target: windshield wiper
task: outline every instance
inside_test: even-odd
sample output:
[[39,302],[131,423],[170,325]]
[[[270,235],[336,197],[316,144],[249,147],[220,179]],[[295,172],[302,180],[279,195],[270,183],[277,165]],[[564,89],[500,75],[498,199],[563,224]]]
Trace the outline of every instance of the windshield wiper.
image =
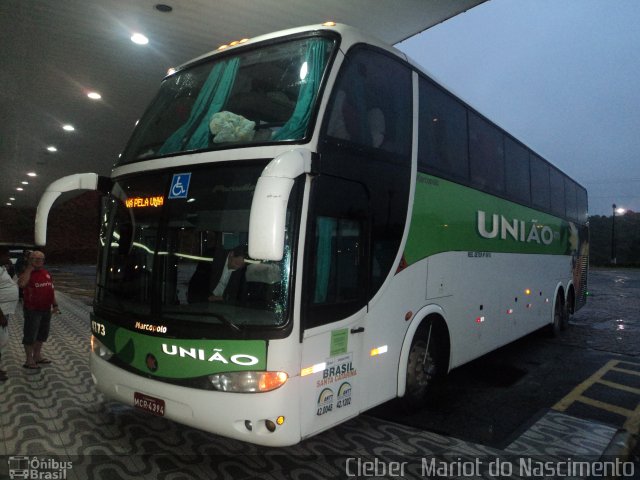
[[222,315],[218,314],[209,314],[216,318],[222,321],[222,322],[238,332],[242,332],[242,328]]
[[207,312],[187,312],[167,311],[163,311],[163,314],[172,314],[188,316],[196,316],[200,317],[207,316],[211,316],[219,320],[224,324],[230,327],[238,332],[242,332],[242,327],[239,325],[231,321],[222,315],[217,313]]

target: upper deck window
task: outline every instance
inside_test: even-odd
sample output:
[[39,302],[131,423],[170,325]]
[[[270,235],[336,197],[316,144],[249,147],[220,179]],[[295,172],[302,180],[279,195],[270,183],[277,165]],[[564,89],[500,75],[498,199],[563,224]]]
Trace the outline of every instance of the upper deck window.
[[357,46],[347,54],[334,90],[327,112],[326,132],[327,136],[343,144],[349,144],[357,148],[376,149],[399,155],[407,159],[411,149],[411,71],[395,59],[383,53],[360,46]]
[[235,54],[213,57],[208,61],[180,71],[164,80],[158,94],[138,125],[120,161],[123,164],[186,152],[209,150],[232,146],[242,146],[304,139],[309,128],[325,71],[335,42],[329,38],[314,36],[240,50]]

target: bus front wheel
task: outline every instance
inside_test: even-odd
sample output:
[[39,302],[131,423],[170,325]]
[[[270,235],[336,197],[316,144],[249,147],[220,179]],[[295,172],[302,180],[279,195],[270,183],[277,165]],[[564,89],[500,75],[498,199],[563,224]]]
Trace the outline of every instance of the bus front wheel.
[[418,409],[424,405],[428,392],[433,385],[439,373],[439,357],[437,353],[437,339],[431,323],[425,328],[417,332],[412,342],[408,358],[406,377],[406,388],[403,403],[407,410],[414,410]]

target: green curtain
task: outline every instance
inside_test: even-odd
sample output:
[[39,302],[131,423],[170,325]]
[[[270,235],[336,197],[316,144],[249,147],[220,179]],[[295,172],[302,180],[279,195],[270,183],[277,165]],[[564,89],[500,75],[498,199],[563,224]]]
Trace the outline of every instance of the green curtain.
[[298,139],[303,137],[309,122],[311,115],[313,106],[313,102],[319,89],[324,69],[326,54],[326,41],[322,39],[310,39],[305,59],[307,66],[308,72],[300,89],[297,102],[293,114],[283,127],[274,134],[273,140],[277,140]]
[[333,255],[333,242],[336,235],[337,223],[337,219],[328,217],[319,217],[316,219],[317,239],[318,243],[317,248],[316,269],[316,273],[314,297],[314,303],[325,303],[327,298],[330,273]]
[[209,128],[209,121],[212,115],[220,111],[226,102],[234,83],[240,59],[236,57],[216,64],[209,75],[196,100],[187,121],[167,139],[159,150],[158,154],[164,154],[186,150],[198,149],[208,146],[210,133]]

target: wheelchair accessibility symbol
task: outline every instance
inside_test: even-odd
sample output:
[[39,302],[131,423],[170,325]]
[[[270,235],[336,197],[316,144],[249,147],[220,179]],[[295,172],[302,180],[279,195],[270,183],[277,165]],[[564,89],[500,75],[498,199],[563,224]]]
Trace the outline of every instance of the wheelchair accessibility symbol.
[[168,197],[170,199],[187,198],[188,194],[191,173],[182,173],[178,174],[174,174],[172,179]]

